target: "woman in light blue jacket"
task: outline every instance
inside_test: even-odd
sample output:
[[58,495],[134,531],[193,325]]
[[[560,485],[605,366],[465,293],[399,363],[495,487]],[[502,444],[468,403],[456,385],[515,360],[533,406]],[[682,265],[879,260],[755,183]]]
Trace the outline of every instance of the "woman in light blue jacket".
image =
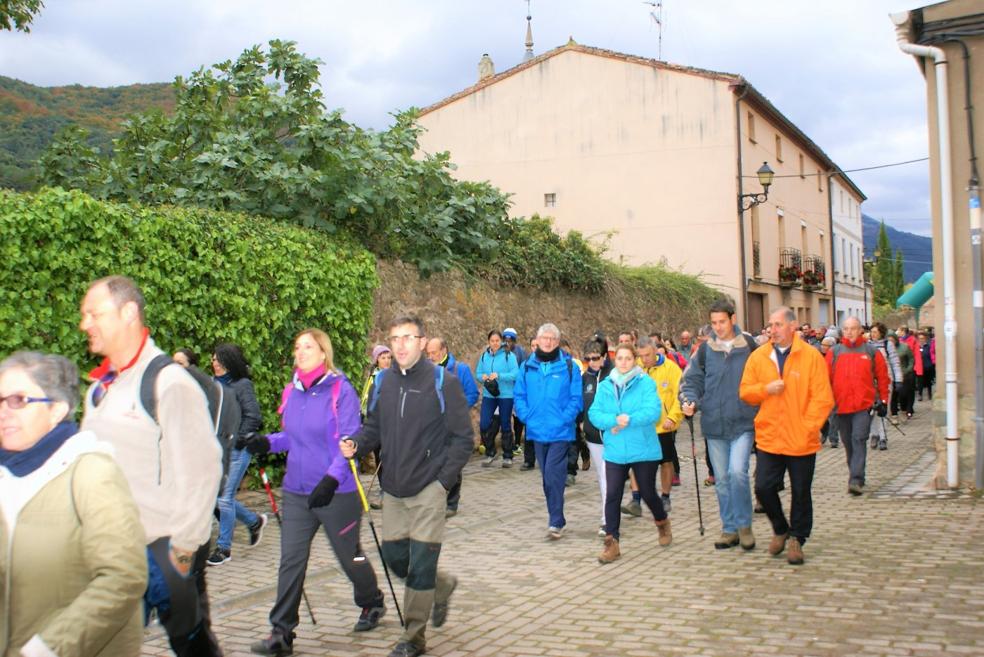
[[513,443],[512,421],[513,403],[513,390],[518,371],[518,362],[515,354],[504,347],[502,335],[498,330],[494,329],[488,333],[488,348],[482,352],[476,366],[476,375],[482,383],[482,402],[480,420],[480,429],[485,450],[485,460],[482,467],[491,467],[496,455],[495,444],[496,431],[491,429],[496,409],[500,415],[501,441],[503,455],[502,468],[512,467]]
[[595,398],[588,412],[590,422],[602,432],[606,473],[606,526],[605,547],[599,558],[600,563],[609,563],[620,557],[619,540],[620,509],[625,481],[631,467],[643,499],[652,511],[659,534],[659,544],[665,547],[671,543],[670,521],[656,491],[656,477],[662,454],[655,426],[661,412],[661,404],[654,382],[636,363],[637,353],[630,344],[618,345],[615,355],[615,368],[607,378],[599,384]]

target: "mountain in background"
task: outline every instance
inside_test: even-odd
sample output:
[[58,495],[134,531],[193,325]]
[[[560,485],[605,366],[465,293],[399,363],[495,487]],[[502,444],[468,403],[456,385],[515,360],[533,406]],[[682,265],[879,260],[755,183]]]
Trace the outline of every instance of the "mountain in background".
[[108,88],[86,87],[76,85],[57,87],[40,87],[0,75],[0,187],[21,190],[33,189],[37,184],[38,173],[37,162],[57,132],[67,125],[76,124],[89,130],[91,143],[106,153],[111,147],[111,141],[119,132],[121,122],[128,116],[157,107],[167,112],[173,110],[175,99],[171,83],[141,84]]
[[[894,229],[886,222],[886,232],[893,250],[901,250],[904,258],[904,279],[906,284],[914,282],[924,272],[932,270],[932,238]],[[876,245],[881,222],[867,215],[862,214],[862,225],[864,252],[864,258],[873,258],[873,251]]]

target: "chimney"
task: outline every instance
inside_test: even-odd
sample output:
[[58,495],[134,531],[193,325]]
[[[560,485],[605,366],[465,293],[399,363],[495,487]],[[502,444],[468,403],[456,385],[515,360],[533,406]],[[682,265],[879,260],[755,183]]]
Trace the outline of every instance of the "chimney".
[[478,65],[478,81],[480,82],[495,75],[494,63],[486,52],[482,57]]

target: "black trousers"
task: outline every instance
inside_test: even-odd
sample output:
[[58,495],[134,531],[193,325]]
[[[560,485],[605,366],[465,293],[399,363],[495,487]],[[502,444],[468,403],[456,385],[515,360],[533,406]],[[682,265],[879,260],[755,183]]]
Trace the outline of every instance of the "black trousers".
[[579,457],[583,462],[590,462],[590,453],[580,425],[575,425],[575,441],[570,443],[568,455],[567,470],[568,474],[576,476],[579,470],[578,461]]
[[[817,455],[795,456],[773,454],[757,448],[757,455],[755,477],[755,494],[771,523],[775,534],[789,534],[804,543],[811,533],[813,523],[812,486]],[[791,488],[791,499],[790,512],[788,520],[782,508],[779,493],[782,488],[784,476],[788,470]]]
[[620,526],[621,514],[620,510],[624,489],[625,482],[631,469],[635,476],[641,496],[652,512],[655,520],[660,521],[666,519],[667,515],[656,489],[656,478],[659,465],[659,461],[645,461],[626,464],[621,464],[605,461],[606,491],[605,508],[606,532],[618,540]]

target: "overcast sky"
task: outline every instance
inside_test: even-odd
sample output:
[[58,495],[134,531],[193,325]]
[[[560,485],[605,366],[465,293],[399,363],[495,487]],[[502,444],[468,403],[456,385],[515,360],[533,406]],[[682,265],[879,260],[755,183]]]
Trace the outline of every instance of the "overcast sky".
[[[524,51],[526,0],[388,0],[340,3],[334,0],[49,0],[28,35],[0,32],[0,74],[40,85],[83,84],[101,86],[170,81],[201,66],[236,57],[244,48],[276,38],[298,41],[300,51],[323,60],[322,85],[329,108],[343,107],[349,120],[365,127],[386,128],[392,111],[431,104],[475,82],[480,54],[488,52],[500,72],[520,62]],[[899,51],[888,14],[929,4],[916,0],[663,0],[662,58],[670,62],[743,75],[846,170],[916,159],[928,155],[924,81],[913,59]],[[531,3],[536,54],[564,44],[572,35],[579,43],[647,57],[659,55],[659,33],[649,3],[638,0],[535,0]],[[863,211],[900,229],[929,235],[928,164],[924,162],[849,175],[868,196]]]

